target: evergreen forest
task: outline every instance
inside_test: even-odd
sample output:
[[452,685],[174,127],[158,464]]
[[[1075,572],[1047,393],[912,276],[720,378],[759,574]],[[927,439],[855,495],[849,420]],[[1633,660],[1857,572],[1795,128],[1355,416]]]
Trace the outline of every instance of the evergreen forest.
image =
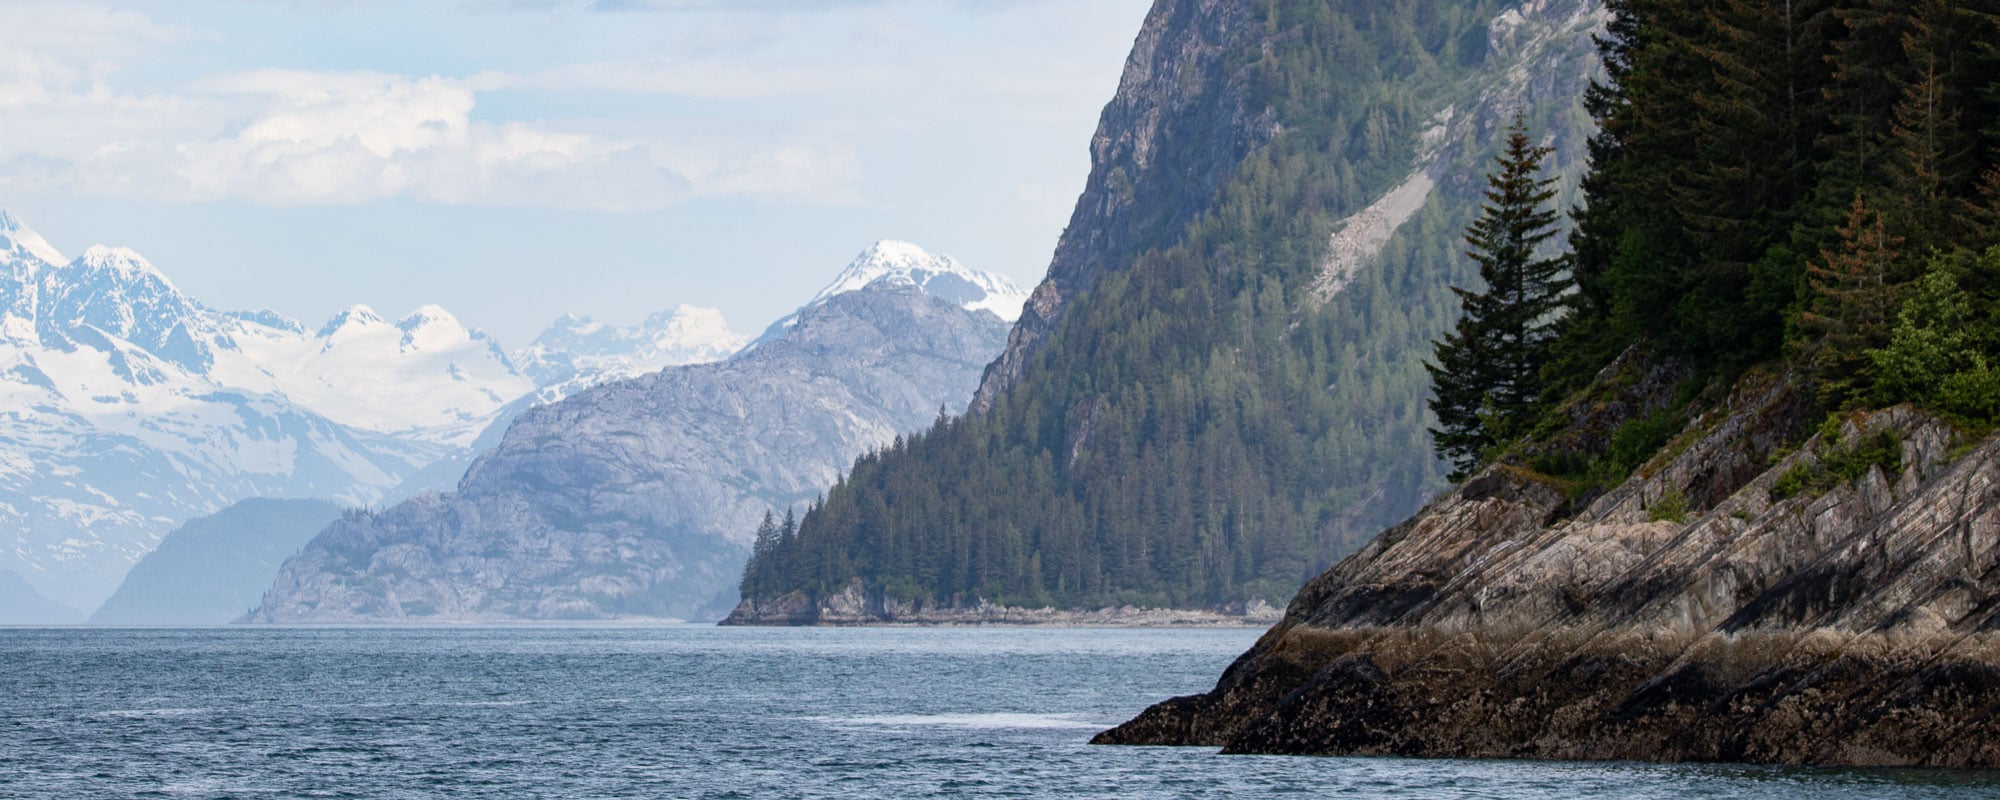
[[[1379,0],[1332,2],[1248,2],[1256,36],[1242,37],[1221,60],[1243,66],[1251,107],[1268,107],[1284,132],[1237,164],[1206,213],[1074,298],[1023,374],[985,413],[949,418],[859,460],[846,477],[800,517],[796,532],[757,549],[745,573],[746,597],[821,596],[859,578],[890,596],[931,604],[1224,607],[1258,600],[1281,605],[1303,582],[1444,487],[1444,468],[1429,455],[1425,357],[1458,312],[1451,286],[1477,280],[1459,245],[1494,141],[1457,159],[1467,181],[1446,187],[1397,234],[1373,265],[1323,304],[1310,295],[1335,226],[1409,177],[1419,135],[1442,108],[1475,92],[1487,66],[1487,26],[1507,3]],[[1544,129],[1572,105],[1535,117]]]
[[[1696,367],[1712,387],[1724,387],[1749,368],[1768,367],[1809,384],[1819,414],[1913,402],[1975,430],[1988,430],[2000,415],[2000,343],[1995,311],[2000,294],[2000,63],[2000,3],[1993,0],[1801,0],[1705,4],[1612,0],[1613,22],[1600,44],[1607,75],[1587,100],[1599,125],[1571,241],[1570,268],[1577,287],[1550,365],[1541,372],[1544,408],[1551,412],[1622,351],[1636,344]],[[1640,422],[1597,464],[1537,465],[1549,472],[1594,483],[1617,479],[1679,429],[1678,425]],[[1542,422],[1543,432],[1563,424],[1552,412]]]
[[[1442,486],[1442,475],[1501,455],[1524,428],[1561,424],[1553,409],[1629,348],[1643,343],[1719,379],[1774,362],[1808,374],[1826,410],[1909,401],[1986,426],[2000,416],[2000,199],[2000,45],[1996,0],[1817,0],[1689,2],[1609,0],[1610,24],[1598,41],[1604,71],[1583,102],[1596,126],[1580,201],[1567,208],[1568,241],[1551,240],[1570,290],[1549,321],[1530,387],[1510,387],[1508,427],[1474,434],[1450,463],[1432,458],[1429,363],[1461,314],[1458,288],[1485,291],[1464,239],[1505,131],[1479,159],[1460,159],[1460,204],[1433,202],[1404,227],[1380,258],[1322,307],[1307,296],[1329,229],[1408,174],[1407,149],[1447,89],[1481,73],[1480,35],[1504,3],[1256,2],[1269,36],[1231,57],[1255,65],[1256,89],[1286,130],[1239,165],[1212,208],[1173,242],[1147,250],[1073,302],[1024,375],[987,413],[949,418],[866,457],[792,527],[774,528],[745,571],[746,598],[824,594],[859,578],[890,596],[937,604],[1220,607],[1258,599],[1281,604],[1298,586]],[[1594,463],[1561,467],[1608,480],[1679,429],[1677,422]],[[1554,124],[1548,109],[1523,109],[1530,133]]]

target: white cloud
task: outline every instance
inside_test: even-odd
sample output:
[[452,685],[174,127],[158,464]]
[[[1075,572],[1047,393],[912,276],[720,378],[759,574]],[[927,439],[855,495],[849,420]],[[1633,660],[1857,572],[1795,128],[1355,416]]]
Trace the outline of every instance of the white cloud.
[[[653,73],[648,86],[623,84],[613,73],[555,71],[534,81],[488,72],[463,79],[356,72],[254,70],[209,77],[168,92],[134,93],[115,89],[118,74],[147,50],[188,38],[135,12],[63,5],[0,8],[0,186],[0,190],[59,188],[72,193],[180,201],[243,199],[270,205],[349,204],[400,197],[449,204],[625,209],[660,208],[703,194],[749,195],[796,202],[842,204],[852,202],[853,156],[834,145],[788,142],[707,147],[646,136],[609,137],[540,122],[477,120],[473,114],[480,91],[511,87],[600,88],[616,91],[677,91]],[[728,85],[720,70],[682,74],[680,88]]]
[[[873,2],[836,5],[665,0],[656,8],[690,12],[687,23],[661,32],[670,42],[627,46],[568,63],[535,59],[456,76],[353,71],[246,69],[188,81],[142,80],[149,58],[174,63],[176,48],[221,41],[219,36],[159,25],[141,12],[72,4],[0,5],[0,193],[24,189],[181,202],[240,200],[279,206],[364,203],[396,198],[447,204],[623,209],[661,208],[703,195],[744,196],[790,203],[848,205],[862,202],[863,152],[879,151],[890,136],[908,142],[980,117],[1049,124],[1101,103],[1107,89],[1074,81],[1071,64],[1005,43],[1038,39],[1044,17],[1006,14],[1018,3],[968,6],[982,35],[940,41]],[[653,97],[649,114],[624,115],[603,96]],[[517,118],[553,97],[566,116]],[[559,101],[581,93],[610,108],[595,113]],[[713,103],[760,110],[720,117],[704,113]],[[603,26],[628,15],[582,15]]]

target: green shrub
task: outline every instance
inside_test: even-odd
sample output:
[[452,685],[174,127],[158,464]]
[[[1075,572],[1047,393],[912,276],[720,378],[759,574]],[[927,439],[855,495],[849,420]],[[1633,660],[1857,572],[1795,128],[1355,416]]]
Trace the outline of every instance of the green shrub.
[[1875,387],[1875,401],[1884,404],[1908,401],[1970,421],[2000,421],[2000,355],[2000,324],[1996,324],[1994,310],[2000,299],[2000,247],[1977,255],[1965,251],[1934,257],[1901,306],[1887,346],[1866,353],[1879,377]]
[[1883,430],[1863,437],[1851,446],[1836,447],[1824,454],[1821,463],[1827,472],[1840,482],[1851,482],[1866,474],[1870,467],[1881,467],[1885,473],[1893,475],[1901,473],[1902,438],[1895,431]]
[[1826,438],[1823,430],[1817,464],[1802,459],[1786,471],[1772,487],[1772,496],[1780,501],[1802,495],[1817,496],[1843,484],[1853,482],[1866,474],[1871,467],[1880,467],[1887,474],[1893,476],[1900,473],[1902,442],[1899,434],[1891,429],[1861,436],[1852,446],[1840,443],[1837,437]]
[[1605,460],[1610,474],[1620,477],[1629,475],[1648,460],[1684,428],[1680,408],[1664,408],[1644,418],[1631,420],[1614,431]]
[[1772,488],[1772,496],[1778,500],[1786,500],[1806,492],[1815,480],[1816,467],[1807,460],[1800,460],[1781,475]]
[[1677,488],[1669,488],[1658,500],[1647,508],[1649,522],[1669,521],[1684,525],[1687,521],[1687,502],[1682,492]]

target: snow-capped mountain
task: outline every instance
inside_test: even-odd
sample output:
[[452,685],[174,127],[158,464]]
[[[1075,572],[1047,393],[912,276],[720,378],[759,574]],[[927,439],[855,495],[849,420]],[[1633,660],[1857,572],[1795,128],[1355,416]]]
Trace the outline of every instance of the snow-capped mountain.
[[635,326],[613,326],[585,317],[566,315],[556,320],[529,345],[514,351],[512,358],[523,374],[545,389],[538,399],[550,401],[596,383],[639,376],[672,366],[720,361],[747,346],[750,338],[731,329],[719,310],[682,304],[669,311],[654,313]]
[[296,326],[242,325],[233,341],[237,348],[212,371],[224,383],[278,392],[345,425],[404,438],[459,447],[468,446],[505,405],[535,389],[535,384],[519,372],[497,342],[483,333],[465,327],[444,308],[428,304],[391,323],[363,304],[343,310],[309,336]]
[[381,511],[351,515],[325,529],[284,565],[251,622],[367,622],[717,618],[733,605],[756,520],[771,508],[798,505],[825,491],[857,457],[935,421],[941,407],[963,408],[989,359],[1003,347],[1009,326],[994,314],[925,291],[920,281],[876,278],[815,298],[771,338],[720,362],[678,366],[597,386],[521,412],[494,448],[479,456],[452,493],[426,493]]
[[[271,311],[224,311],[206,307],[132,249],[97,246],[70,260],[42,237],[0,211],[0,545],[0,569],[18,573],[43,594],[79,610],[97,607],[130,568],[175,526],[251,497],[318,498],[355,507],[399,499],[424,489],[453,487],[478,452],[498,441],[516,415],[598,384],[650,374],[671,366],[720,361],[745,349],[746,341],[713,309],[682,306],[626,328],[565,316],[513,359],[493,340],[432,305],[392,321],[361,305],[350,307],[315,329]],[[1025,294],[1012,282],[903,243],[883,241],[863,252],[826,289],[771,330],[787,332],[834,298],[863,289],[910,290],[1005,319],[1016,317]]]
[[415,471],[468,445],[502,408],[536,388],[492,341],[431,306],[391,324],[363,308],[349,309],[315,333],[273,312],[222,312],[202,306],[137,253],[123,248],[92,247],[72,261],[12,217],[0,213],[0,532],[13,532],[0,566],[19,573],[45,594],[77,608],[91,608],[114,588],[124,572],[175,524],[252,496],[320,497],[348,504],[368,504]]
[[1009,324],[1018,319],[1029,294],[1004,275],[968,268],[949,255],[933,255],[915,244],[893,240],[881,240],[864,250],[827,285],[799,310],[777,321],[760,337],[759,342],[774,339],[795,323],[801,312],[818,306],[835,296],[877,284],[884,286],[914,286],[926,294],[946,300],[969,310],[991,312]]

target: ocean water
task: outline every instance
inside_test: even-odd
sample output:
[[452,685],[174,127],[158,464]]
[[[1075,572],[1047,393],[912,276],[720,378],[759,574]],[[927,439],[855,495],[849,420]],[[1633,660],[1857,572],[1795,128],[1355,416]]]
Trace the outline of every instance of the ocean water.
[[1367,798],[2000,798],[2000,775],[1967,772],[1808,770],[1759,767],[1222,756],[1208,749],[1091,747],[1088,737],[1166,696],[1204,690],[1258,632],[1245,630],[964,629],[740,629],[690,626],[639,628],[406,628],[0,629],[0,797],[657,798],[1162,798],[1324,796]]

